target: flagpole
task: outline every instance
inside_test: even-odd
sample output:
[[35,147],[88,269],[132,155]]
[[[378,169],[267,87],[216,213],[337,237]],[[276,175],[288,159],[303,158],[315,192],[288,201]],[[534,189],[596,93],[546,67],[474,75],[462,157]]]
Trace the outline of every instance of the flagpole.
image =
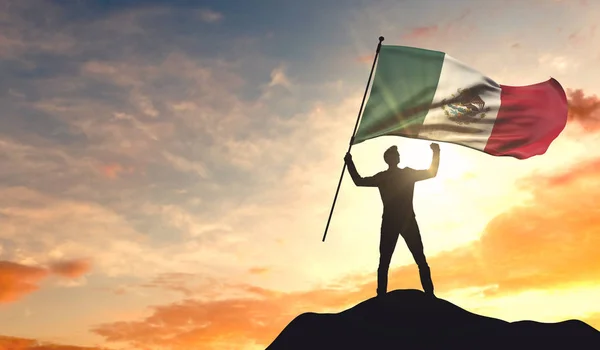
[[[372,76],[374,69],[380,50],[382,42],[385,38],[383,36],[379,36],[379,41],[368,80],[364,93],[355,125],[351,136],[347,153],[349,153],[353,144],[355,136],[356,131],[358,127],[364,104],[369,87]],[[324,242],[326,238],[327,233],[338,195],[340,187],[346,167],[345,161],[344,163],[333,201],[324,234],[322,240]]]

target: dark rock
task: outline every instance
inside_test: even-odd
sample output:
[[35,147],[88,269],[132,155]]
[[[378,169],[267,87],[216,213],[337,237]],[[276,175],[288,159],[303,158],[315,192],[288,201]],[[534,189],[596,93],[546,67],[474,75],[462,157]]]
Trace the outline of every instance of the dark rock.
[[582,321],[572,320],[556,323],[543,323],[531,321],[510,322],[471,313],[445,300],[429,297],[419,290],[395,290],[380,298],[374,297],[340,313],[332,314],[305,313],[297,316],[280,334],[266,350],[326,349],[503,349],[600,349],[600,332]]

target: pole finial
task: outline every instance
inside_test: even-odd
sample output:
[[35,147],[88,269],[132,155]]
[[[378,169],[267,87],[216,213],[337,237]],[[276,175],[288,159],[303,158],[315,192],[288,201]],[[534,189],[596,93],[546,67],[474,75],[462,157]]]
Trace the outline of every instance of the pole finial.
[[380,42],[384,41],[384,37],[382,36],[380,36],[379,39]]

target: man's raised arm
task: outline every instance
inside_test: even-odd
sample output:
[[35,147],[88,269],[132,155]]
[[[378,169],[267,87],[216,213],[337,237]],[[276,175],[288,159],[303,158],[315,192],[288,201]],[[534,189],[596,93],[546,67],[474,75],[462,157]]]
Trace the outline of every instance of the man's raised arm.
[[356,186],[375,187],[379,186],[376,180],[376,176],[366,177],[364,178],[360,176],[353,162],[351,154],[347,153],[344,160],[348,168],[348,172],[350,173],[352,179]]
[[419,181],[435,177],[438,171],[440,159],[440,149],[438,143],[432,143],[430,146],[433,152],[433,156],[431,164],[428,170],[416,170],[415,173],[416,181]]

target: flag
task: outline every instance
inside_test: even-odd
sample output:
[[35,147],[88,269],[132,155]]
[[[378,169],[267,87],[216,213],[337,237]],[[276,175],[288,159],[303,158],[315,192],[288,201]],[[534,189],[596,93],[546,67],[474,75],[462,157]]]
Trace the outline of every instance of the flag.
[[393,135],[458,144],[496,156],[510,156],[521,159],[545,153],[552,142],[565,127],[567,118],[567,104],[566,95],[560,83],[552,78],[544,82],[525,86],[511,86],[501,85],[469,66],[442,52],[410,47],[382,45],[380,51],[373,83],[353,144],[384,135]]

